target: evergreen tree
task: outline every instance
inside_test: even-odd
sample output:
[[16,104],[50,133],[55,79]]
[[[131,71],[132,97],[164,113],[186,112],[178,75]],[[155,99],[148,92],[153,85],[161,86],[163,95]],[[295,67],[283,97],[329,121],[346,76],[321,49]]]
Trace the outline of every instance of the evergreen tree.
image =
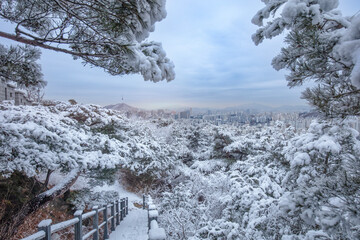
[[14,46],[6,47],[0,44],[0,77],[8,81],[12,81],[17,83],[18,87],[31,89],[35,88],[40,89],[44,87],[46,83],[43,79],[43,75],[41,71],[41,66],[35,61],[39,60],[41,54],[39,50],[33,47],[29,46]]
[[[339,0],[308,0],[300,1],[286,0],[282,1],[274,0],[264,1],[266,6],[255,15],[252,22],[260,27],[252,37],[255,44],[259,44],[266,38],[273,38],[288,29],[285,39],[286,47],[282,48],[280,54],[272,60],[272,65],[276,70],[285,69],[291,71],[286,77],[289,88],[301,85],[307,81],[315,81],[315,86],[307,88],[301,96],[327,117],[339,117],[343,118],[350,115],[360,115],[360,75],[358,69],[360,65],[360,31],[358,27],[360,20],[360,16],[356,15],[352,17],[343,17],[340,11],[336,10]],[[263,26],[264,19],[270,20]],[[281,8],[281,14],[277,13]]]
[[0,36],[12,40],[25,44],[70,54],[76,59],[81,58],[83,63],[102,68],[113,75],[136,73],[141,73],[145,80],[157,81],[164,80],[170,81],[174,79],[173,63],[168,59],[160,43],[156,42],[143,42],[154,29],[154,24],[166,17],[165,0],[126,0],[122,1],[114,0],[55,0],[51,1],[43,0],[1,0],[0,18],[14,24],[14,34],[0,31]]

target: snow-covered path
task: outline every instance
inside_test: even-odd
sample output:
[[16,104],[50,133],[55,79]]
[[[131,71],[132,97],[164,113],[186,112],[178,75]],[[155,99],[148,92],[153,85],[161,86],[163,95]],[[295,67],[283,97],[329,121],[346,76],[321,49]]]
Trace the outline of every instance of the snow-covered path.
[[147,211],[142,209],[129,209],[129,213],[120,224],[121,225],[117,226],[116,230],[110,234],[110,240],[148,240],[147,229]]
[[115,181],[113,185],[104,184],[101,186],[97,186],[93,188],[93,192],[111,191],[115,191],[119,193],[119,197],[122,198],[128,197],[128,214],[120,224],[116,227],[115,231],[110,234],[109,239],[112,240],[148,240],[148,230],[147,226],[148,222],[147,215],[147,210],[143,210],[141,207],[143,203],[143,198],[134,193],[127,191],[121,183],[121,177],[117,176],[120,181]]
[[116,227],[115,231],[110,234],[109,239],[112,240],[148,240],[148,230],[147,226],[148,222],[147,215],[147,210],[143,210],[142,208],[137,208],[142,206],[142,198],[134,193],[125,190],[121,183],[117,181],[115,181],[114,185],[108,186],[110,185],[104,185],[94,190],[100,192],[104,190],[109,190],[118,191],[120,198],[128,197],[128,206],[129,210],[128,214],[120,224]]

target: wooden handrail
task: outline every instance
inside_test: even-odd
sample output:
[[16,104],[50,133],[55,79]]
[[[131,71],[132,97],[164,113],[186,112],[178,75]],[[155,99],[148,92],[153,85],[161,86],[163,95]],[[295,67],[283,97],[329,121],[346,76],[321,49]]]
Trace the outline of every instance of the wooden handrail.
[[79,219],[78,218],[75,218],[62,222],[52,225],[51,229],[51,233],[54,233],[71,226],[74,225],[79,222]]
[[[120,221],[122,221],[128,213],[128,197],[121,199],[105,205],[99,208],[95,206],[92,211],[85,213],[81,210],[77,210],[74,215],[74,218],[52,225],[52,221],[49,219],[41,221],[38,226],[38,232],[20,240],[51,240],[51,234],[58,232],[69,227],[74,226],[74,240],[84,240],[92,236],[94,240],[99,240],[99,232],[100,228],[104,227],[104,234],[103,239],[108,239],[109,235],[108,223],[112,224],[110,230],[114,231],[116,226],[120,224]],[[93,217],[93,227],[90,231],[85,234],[83,234],[82,230],[83,220]],[[103,221],[99,223],[99,212],[102,212],[103,216]],[[109,212],[111,216],[108,216]],[[110,212],[108,210],[110,207]]]
[[82,237],[82,240],[84,240],[92,236],[93,236],[93,234],[98,230],[94,229],[90,231]]
[[82,215],[82,219],[84,220],[95,215],[97,213],[95,211],[91,211],[91,212],[86,213]]

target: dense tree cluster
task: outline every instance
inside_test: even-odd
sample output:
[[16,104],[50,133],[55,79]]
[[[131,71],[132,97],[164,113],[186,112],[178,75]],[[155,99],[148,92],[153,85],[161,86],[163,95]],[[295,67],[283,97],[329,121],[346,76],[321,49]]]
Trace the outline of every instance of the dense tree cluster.
[[[244,127],[241,132],[231,127],[213,127],[206,141],[213,144],[202,147],[192,154],[192,161],[177,162],[176,175],[167,177],[170,187],[158,199],[161,206],[161,224],[166,227],[171,239],[323,239],[354,239],[359,238],[360,233],[357,229],[359,222],[359,165],[357,157],[360,152],[360,142],[356,131],[340,121],[314,121],[306,133],[296,134],[293,127],[286,127],[280,122],[273,126],[260,129]],[[195,153],[211,151],[204,159]],[[192,141],[187,141],[184,146],[190,146]]]

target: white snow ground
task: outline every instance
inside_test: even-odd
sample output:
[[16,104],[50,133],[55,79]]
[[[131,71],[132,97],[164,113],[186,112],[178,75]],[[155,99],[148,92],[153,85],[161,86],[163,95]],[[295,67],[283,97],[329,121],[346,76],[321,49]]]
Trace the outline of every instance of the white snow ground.
[[[142,209],[136,209],[132,208],[134,209],[129,209],[129,213],[115,230],[115,231],[110,234],[110,240],[148,240],[147,225],[147,211]],[[129,201],[129,205],[130,207],[130,203]]]

